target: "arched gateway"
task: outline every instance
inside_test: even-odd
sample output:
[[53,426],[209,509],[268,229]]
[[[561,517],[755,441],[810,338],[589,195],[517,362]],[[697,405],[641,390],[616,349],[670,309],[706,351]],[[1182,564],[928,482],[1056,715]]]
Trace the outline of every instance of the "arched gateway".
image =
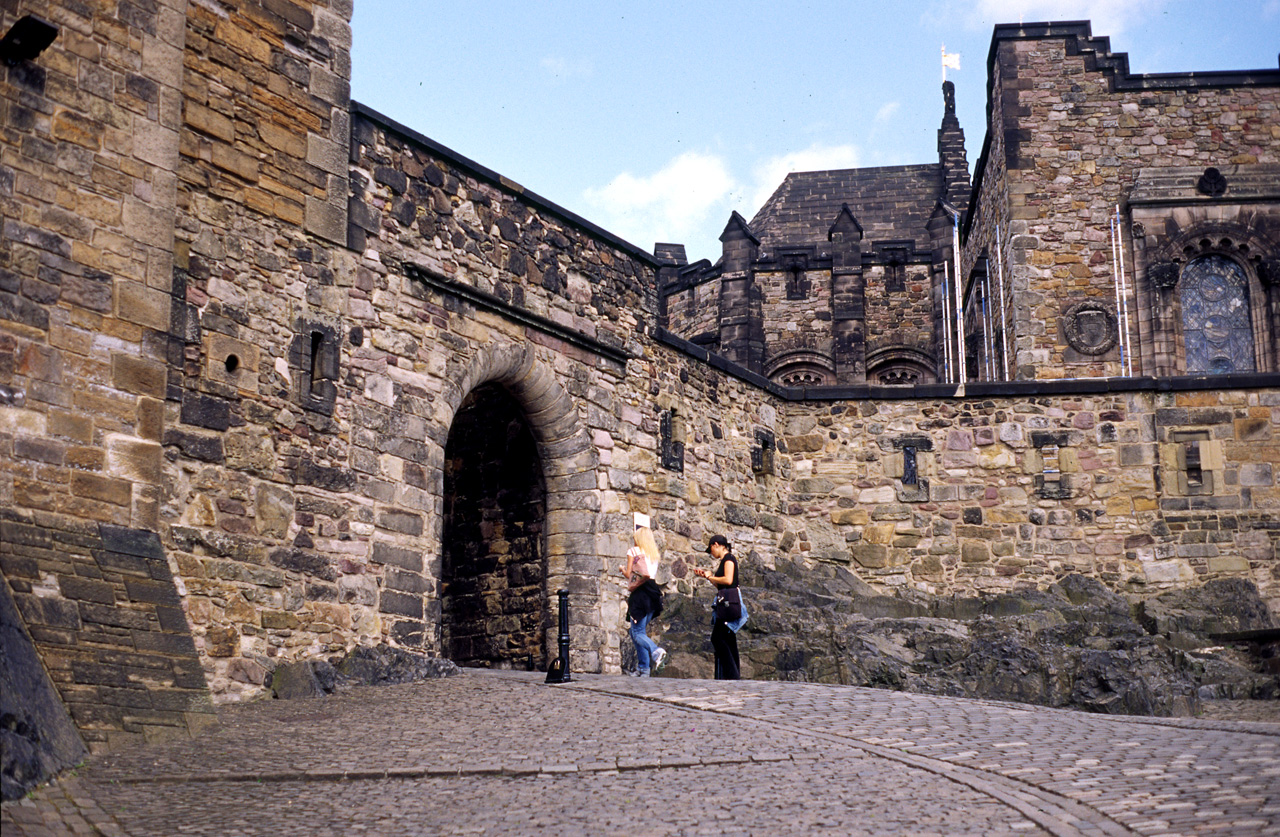
[[542,655],[540,646],[547,598],[543,584],[547,576],[544,529],[546,509],[546,490],[537,445],[519,404],[500,384],[485,383],[468,394],[454,420],[445,449],[444,506],[441,552],[441,652],[458,664],[504,666],[524,660],[531,666]]
[[589,626],[598,625],[602,564],[596,539],[598,503],[595,472],[598,461],[572,399],[550,369],[538,361],[531,345],[491,345],[480,351],[448,400],[450,412],[440,485],[442,505],[437,532],[440,539],[440,646],[442,654],[464,665],[504,667],[544,666],[556,653],[556,590],[570,590],[570,624],[581,629],[573,631],[576,669],[599,669],[601,639]]

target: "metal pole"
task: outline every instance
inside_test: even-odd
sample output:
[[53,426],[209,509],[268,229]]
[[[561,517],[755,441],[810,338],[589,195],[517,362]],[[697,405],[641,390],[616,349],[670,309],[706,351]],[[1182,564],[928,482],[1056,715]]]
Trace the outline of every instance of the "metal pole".
[[569,642],[568,602],[569,590],[558,590],[559,620],[558,648],[559,654],[558,659],[549,667],[546,683],[560,683],[571,682],[569,666]]
[[964,317],[962,297],[961,261],[959,231],[958,233],[959,212],[953,214],[953,248],[955,260],[955,313],[957,320],[957,354],[958,382],[964,384],[967,380],[967,362],[964,343]]
[[1008,342],[1005,293],[1003,278],[1001,229],[997,223],[996,240],[997,269],[999,282],[999,301],[1001,321],[1001,342],[1003,369],[1003,380],[1009,380],[1008,357]]
[[946,382],[950,382],[952,378],[950,318],[948,311],[950,304],[950,294],[948,278],[949,267],[944,263],[943,268],[941,317],[944,335],[944,378]]
[[994,356],[994,346],[992,322],[989,301],[990,289],[989,272],[985,272],[983,276],[983,312],[985,345],[987,357],[986,367],[989,381],[995,379]]
[[1110,225],[1113,262],[1113,281],[1115,290],[1118,339],[1120,347],[1120,369],[1121,377],[1125,376],[1125,366],[1126,354],[1125,333],[1122,325],[1119,320],[1122,310],[1122,303],[1118,256],[1118,217],[1112,216]]
[[1132,376],[1132,351],[1129,321],[1127,285],[1125,275],[1125,263],[1123,249],[1123,238],[1122,225],[1119,205],[1116,204],[1116,233],[1119,256],[1120,278],[1121,295],[1123,303],[1123,331],[1125,336],[1127,367],[1126,376]]

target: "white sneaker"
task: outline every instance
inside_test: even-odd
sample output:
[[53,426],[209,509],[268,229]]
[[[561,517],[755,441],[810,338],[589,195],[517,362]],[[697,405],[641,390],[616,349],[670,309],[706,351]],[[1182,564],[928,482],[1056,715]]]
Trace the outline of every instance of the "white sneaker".
[[663,648],[659,647],[654,653],[653,657],[652,672],[656,674],[660,672],[665,666],[668,660],[668,654]]

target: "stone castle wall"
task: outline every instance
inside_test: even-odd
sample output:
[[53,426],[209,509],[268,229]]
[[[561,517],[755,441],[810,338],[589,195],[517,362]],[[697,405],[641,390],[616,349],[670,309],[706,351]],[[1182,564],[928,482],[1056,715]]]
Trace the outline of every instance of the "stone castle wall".
[[[0,258],[0,567],[54,683],[92,745],[188,730],[209,720],[208,703],[257,696],[272,666],[379,641],[439,653],[447,446],[466,397],[489,382],[503,387],[524,413],[545,480],[543,651],[554,650],[553,591],[569,589],[575,669],[616,671],[624,632],[621,563],[636,511],[651,514],[675,589],[694,590],[688,571],[711,533],[726,532],[749,565],[845,563],[873,584],[948,592],[998,591],[1079,571],[1138,594],[1227,574],[1252,578],[1280,608],[1275,571],[1279,394],[1270,381],[1228,389],[1105,381],[1090,390],[1069,384],[990,385],[957,397],[932,390],[863,387],[812,393],[783,388],[659,329],[658,260],[460,155],[347,101],[348,7],[267,0],[222,6],[162,2],[150,16],[130,5],[87,19],[73,3],[55,8],[60,40],[37,62],[9,72],[3,85]],[[712,329],[720,310],[719,281],[699,287],[692,307],[671,297],[694,335]],[[735,312],[760,301],[738,272],[753,247],[744,233],[733,241]]]
[[[1121,375],[1119,350],[1095,356],[1073,353],[1064,336],[1064,314],[1071,306],[1089,300],[1116,309],[1109,221],[1117,205],[1125,205],[1143,169],[1269,165],[1280,161],[1280,143],[1274,129],[1280,117],[1280,87],[1250,83],[1248,74],[1190,74],[1175,81],[1129,76],[1126,56],[1110,54],[1106,38],[1093,39],[1079,25],[1051,24],[1034,37],[1017,37],[1016,27],[997,27],[991,71],[992,145],[979,163],[982,194],[965,248],[964,269],[967,275],[980,253],[994,254],[994,223],[1007,218],[1001,229],[1012,286],[1018,380]],[[1146,338],[1134,366],[1134,374],[1178,374],[1172,346]],[[1128,251],[1130,282],[1138,280]],[[1153,299],[1147,298],[1146,314],[1157,309]]]
[[664,301],[667,326],[672,332],[689,339],[709,334],[717,337],[719,328],[719,305],[720,283],[719,278],[689,285],[678,291],[667,294]]
[[866,271],[866,334],[868,359],[874,359],[881,350],[903,348],[914,350],[920,357],[931,358],[939,341],[935,341],[934,327],[936,319],[932,301],[934,289],[928,266],[923,265],[906,264],[899,266],[879,266]]
[[[186,615],[217,700],[260,690],[272,658],[345,647],[353,626],[378,625],[376,598],[340,571],[352,551],[345,538],[379,522],[366,504],[345,502],[353,444],[335,404],[341,321],[349,304],[347,289],[336,277],[350,275],[346,257],[350,47],[350,5],[319,1],[186,6],[186,47],[180,69],[183,98],[174,253],[170,390],[166,407],[161,535],[184,591]],[[299,532],[313,538],[325,557],[317,558]]]
[[[798,543],[810,542],[808,558],[850,561],[857,573],[873,583],[914,586],[935,591],[995,591],[1023,583],[1042,583],[1071,572],[1094,576],[1116,589],[1142,594],[1170,583],[1241,573],[1274,595],[1273,560],[1277,534],[1271,521],[1278,497],[1271,465],[1257,461],[1260,444],[1272,460],[1276,393],[1187,393],[1171,395],[1124,391],[1097,395],[1015,396],[940,402],[885,401],[846,406],[788,410],[786,442],[793,476],[787,511]],[[1174,434],[1188,426],[1202,429],[1215,440],[1209,447],[1220,479],[1212,496],[1190,496],[1177,490],[1178,460]],[[915,458],[915,486],[903,479],[906,459]]]
[[827,271],[801,271],[797,280],[788,272],[756,271],[755,280],[767,305],[762,305],[764,340],[766,349],[764,371],[771,371],[771,360],[784,358],[796,352],[810,353],[829,360],[833,356],[832,311],[830,276]]
[[[942,594],[993,592],[1049,583],[1071,572],[1096,577],[1112,588],[1139,596],[1223,576],[1246,576],[1257,584],[1274,609],[1280,597],[1276,560],[1280,529],[1277,525],[1280,395],[1275,389],[1159,391],[1148,381],[1071,393],[1042,386],[991,387],[988,395],[932,400],[897,397],[886,388],[867,400],[778,398],[715,370],[684,369],[701,393],[681,377],[686,361],[676,356],[660,399],[705,410],[690,423],[683,474],[656,472],[647,501],[671,510],[655,520],[667,551],[697,559],[698,533],[725,531],[748,563],[762,564],[832,562],[847,566],[868,582],[885,588],[910,587]],[[1197,435],[1201,460],[1213,474],[1188,487],[1184,436]],[[763,432],[777,432],[773,462],[762,472],[752,469],[751,453]]]
[[[226,283],[221,291],[252,307],[253,340],[239,332],[235,351],[259,351],[260,362],[239,366],[236,400],[193,399],[184,436],[171,439],[180,452],[170,472],[173,548],[190,591],[187,610],[220,694],[254,690],[272,661],[331,651],[376,638],[439,652],[441,531],[444,449],[456,410],[473,387],[493,379],[518,392],[548,460],[548,590],[561,585],[592,600],[583,612],[595,614],[604,565],[595,514],[611,455],[622,457],[631,440],[614,439],[626,423],[626,360],[654,302],[652,265],[566,220],[541,211],[490,171],[465,165],[356,111],[353,135],[349,239],[353,250],[292,251],[310,260],[293,291],[275,295]],[[577,625],[583,666],[598,669],[605,642],[594,617]],[[221,355],[205,350],[200,359],[217,380],[226,370]]]
[[71,3],[8,3],[0,17],[5,30],[22,14],[42,15],[59,27],[58,39],[39,59],[5,67],[0,82],[0,322],[0,566],[46,671],[91,749],[188,732],[212,721],[207,686],[182,608],[182,592],[156,534],[163,518],[163,440],[169,387],[171,306],[184,91],[185,1],[164,1],[106,9]]

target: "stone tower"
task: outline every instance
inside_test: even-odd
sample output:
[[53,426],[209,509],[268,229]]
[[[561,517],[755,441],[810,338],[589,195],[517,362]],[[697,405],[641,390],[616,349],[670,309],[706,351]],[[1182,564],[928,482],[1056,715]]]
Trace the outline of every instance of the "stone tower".
[[[944,338],[942,292],[946,270],[953,261],[951,225],[939,226],[932,216],[941,202],[963,211],[968,204],[970,183],[963,134],[955,115],[954,85],[944,84],[944,117],[938,133],[938,162],[918,165],[790,174],[749,224],[735,213],[725,230],[723,255],[714,265],[704,262],[684,266],[664,281],[663,292],[668,328],[700,345],[713,346],[745,367],[788,387],[807,387],[856,384],[895,385],[927,384],[940,380]],[[718,299],[719,321],[710,330],[700,300]]]

